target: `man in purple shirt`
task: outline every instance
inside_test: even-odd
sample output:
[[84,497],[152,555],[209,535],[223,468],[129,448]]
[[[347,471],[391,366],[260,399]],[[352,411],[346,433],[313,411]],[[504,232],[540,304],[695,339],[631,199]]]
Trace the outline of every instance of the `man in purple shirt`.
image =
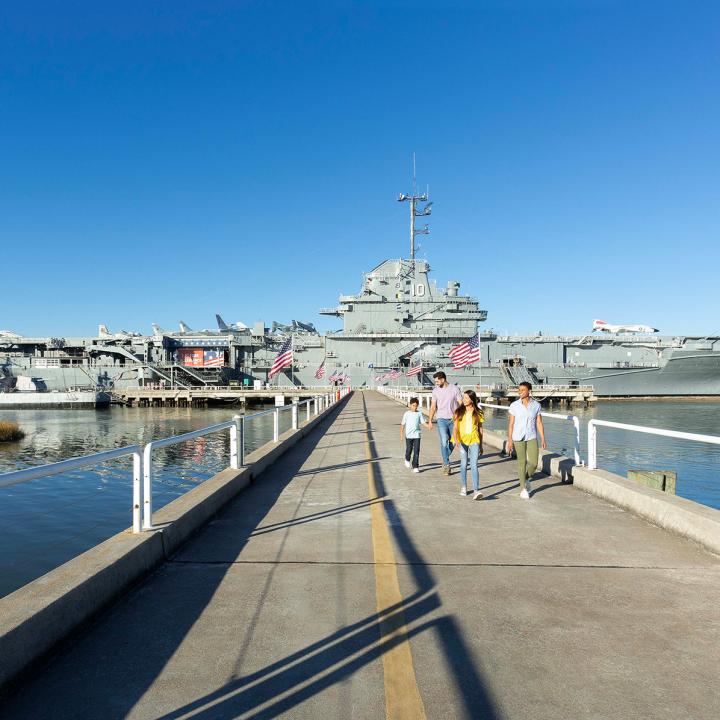
[[436,417],[443,466],[442,471],[444,475],[450,475],[450,456],[454,446],[450,439],[453,431],[453,417],[455,409],[459,406],[462,400],[462,394],[458,386],[448,384],[445,372],[439,371],[433,375],[436,387],[433,389],[431,405],[428,420],[428,428],[432,429],[432,420]]

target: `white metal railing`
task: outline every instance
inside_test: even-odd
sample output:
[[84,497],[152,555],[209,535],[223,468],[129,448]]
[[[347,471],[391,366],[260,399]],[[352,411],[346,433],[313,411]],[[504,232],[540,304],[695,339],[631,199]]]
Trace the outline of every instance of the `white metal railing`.
[[237,421],[234,419],[198,430],[167,438],[152,441],[146,444],[143,451],[143,459],[144,484],[143,493],[144,497],[143,510],[143,530],[153,529],[152,520],[152,491],[154,470],[153,453],[156,449],[181,443],[214,433],[229,429],[231,447],[230,468],[240,469],[238,451],[238,437],[239,431]]
[[[280,406],[248,415],[235,415],[232,420],[173,437],[152,441],[146,445],[143,452],[144,462],[144,488],[143,529],[148,530],[152,529],[153,459],[152,453],[156,449],[169,446],[228,429],[230,433],[230,467],[234,469],[243,468],[245,459],[245,424],[254,419],[273,414],[273,435],[272,442],[278,442],[280,434],[280,413],[290,410],[292,414],[291,426],[293,430],[298,430],[298,407],[300,403],[294,402],[288,405]],[[315,402],[315,416],[329,407],[336,401],[336,394],[325,393],[303,403],[308,406],[307,417],[309,419],[310,402]]]
[[592,419],[588,423],[588,469],[593,470],[597,469],[597,426],[610,427],[629,431],[675,438],[718,445],[720,445],[720,436],[709,435],[669,430],[644,426],[640,426],[608,421]]
[[[572,423],[573,427],[574,460],[576,465],[584,465],[580,453],[580,421],[578,417],[574,415],[566,415],[541,411],[542,418],[550,418],[564,420]],[[509,406],[503,406],[485,403],[478,403],[482,406],[492,408],[498,410],[509,411]]]
[[[573,427],[574,458],[576,465],[583,465],[580,453],[580,421],[578,417],[574,415],[565,415],[541,411],[542,418],[550,418],[564,420],[572,423]],[[422,409],[424,399],[429,410],[431,402],[431,395],[426,393],[419,393],[402,389],[378,387],[378,391],[391,397],[404,401],[405,403],[409,402],[410,397],[417,397],[420,402],[420,409]],[[480,402],[479,405],[486,407],[504,411],[509,411],[509,406],[504,406]]]
[[138,445],[133,445],[102,452],[6,473],[0,474],[0,488],[61,473],[99,464],[106,461],[129,455],[133,455],[133,501],[132,514],[133,532],[138,533],[141,529],[141,503],[142,469],[142,448]]
[[172,437],[150,441],[143,447],[134,445],[29,468],[0,474],[0,488],[94,465],[128,455],[133,455],[133,501],[132,516],[134,533],[152,529],[153,452],[157,449],[184,442],[225,430],[230,430],[230,468],[237,469],[243,468],[245,457],[245,423],[255,418],[270,414],[274,414],[273,427],[273,442],[279,442],[280,412],[291,411],[291,429],[298,430],[300,406],[306,405],[306,422],[330,407],[338,400],[350,393],[351,389],[346,387],[330,392],[326,391],[302,402],[295,401],[291,404],[244,416],[236,415],[231,420]]

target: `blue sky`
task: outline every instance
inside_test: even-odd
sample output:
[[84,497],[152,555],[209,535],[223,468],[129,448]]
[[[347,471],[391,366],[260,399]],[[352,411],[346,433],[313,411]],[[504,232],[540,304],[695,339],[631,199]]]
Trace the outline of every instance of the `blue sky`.
[[386,258],[407,255],[407,206],[394,198],[411,187],[411,152],[417,152],[419,184],[429,184],[434,213],[419,255],[428,258],[440,285],[454,278],[490,312],[486,327],[511,332],[582,333],[594,320],[649,323],[672,335],[720,332],[716,272],[720,257],[720,4],[713,2],[510,1],[482,2],[32,2],[4,4],[0,17],[0,281],[3,292],[0,327],[31,335],[92,334],[98,325],[149,332],[151,323],[213,327],[215,311],[229,321],[308,320],[327,330],[339,324],[315,313],[360,288],[361,274]]

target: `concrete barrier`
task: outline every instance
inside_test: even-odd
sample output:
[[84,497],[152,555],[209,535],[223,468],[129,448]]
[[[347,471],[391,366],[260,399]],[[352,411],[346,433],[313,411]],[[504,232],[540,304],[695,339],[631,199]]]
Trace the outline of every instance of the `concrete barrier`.
[[[696,542],[713,553],[720,554],[720,511],[681,497],[669,495],[665,492],[641,485],[610,472],[602,470],[590,470],[581,466],[576,466],[573,459],[548,451],[540,451],[540,470],[547,475],[560,478],[563,482],[572,483],[575,487],[631,512],[664,529]],[[483,443],[500,451],[504,448],[507,436],[485,429]],[[402,401],[394,400],[401,405]]]
[[158,529],[134,535],[128,530],[116,535],[3,598],[0,598],[0,694],[4,694],[21,675],[45,657],[59,644],[84,625],[178,550],[185,541],[215,515],[256,477],[322,422],[337,413],[347,402],[349,395],[296,429],[287,431],[276,442],[270,442],[245,457],[246,466],[240,470],[224,470],[154,513],[153,522]]

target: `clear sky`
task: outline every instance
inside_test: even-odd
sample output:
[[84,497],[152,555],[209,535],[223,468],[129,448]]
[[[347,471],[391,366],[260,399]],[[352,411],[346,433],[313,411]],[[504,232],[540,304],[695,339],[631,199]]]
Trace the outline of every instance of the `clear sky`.
[[181,319],[194,328],[213,327],[216,311],[228,321],[310,321],[327,330],[340,324],[316,312],[360,288],[361,275],[383,259],[408,255],[407,206],[395,198],[411,188],[412,152],[417,152],[419,185],[429,184],[434,213],[419,255],[429,259],[439,285],[454,278],[490,312],[485,328],[512,332],[583,333],[594,319],[651,324],[672,335],[720,332],[718,285],[720,205],[720,3],[713,1],[509,0],[490,2],[348,2],[93,1],[3,2],[0,26],[0,327],[29,335],[92,335],[100,322],[119,329],[149,332],[151,321],[173,329]]

